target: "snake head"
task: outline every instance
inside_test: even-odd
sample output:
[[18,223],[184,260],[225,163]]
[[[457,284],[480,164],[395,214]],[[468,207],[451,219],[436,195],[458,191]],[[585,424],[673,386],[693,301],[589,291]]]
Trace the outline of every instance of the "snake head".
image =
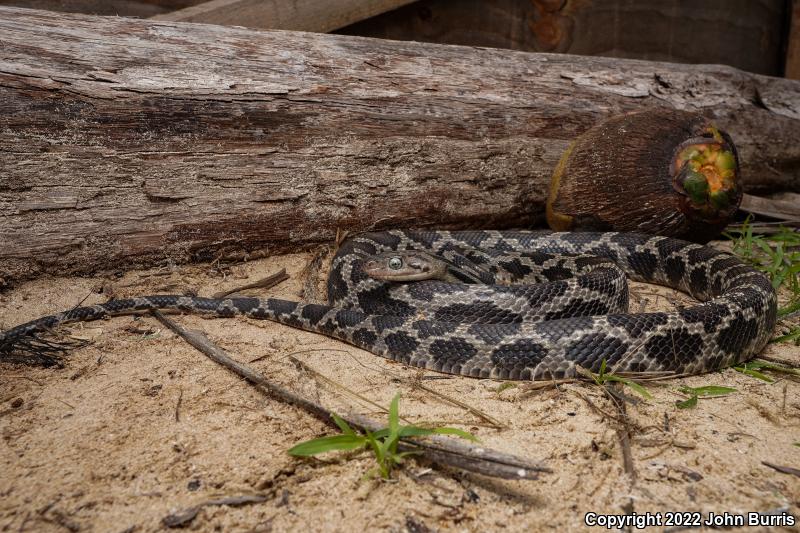
[[425,252],[411,250],[409,251],[399,251],[387,252],[370,256],[363,262],[363,270],[365,274],[374,279],[389,281],[415,281],[437,279],[444,279],[447,274],[447,267],[446,263],[432,255]]

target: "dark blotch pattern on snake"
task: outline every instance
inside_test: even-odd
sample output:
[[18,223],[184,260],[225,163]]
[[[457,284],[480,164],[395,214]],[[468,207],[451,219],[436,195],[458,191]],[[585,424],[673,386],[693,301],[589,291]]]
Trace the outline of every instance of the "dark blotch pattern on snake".
[[[328,283],[329,306],[272,299],[242,298],[213,299],[172,295],[144,296],[78,308],[25,323],[0,334],[0,358],[10,358],[18,350],[32,347],[41,334],[60,324],[157,309],[170,309],[216,317],[239,315],[269,320],[333,337],[392,360],[436,371],[486,378],[515,379],[550,379],[576,375],[576,364],[597,372],[603,360],[618,372],[668,372],[695,374],[728,366],[751,358],[766,345],[776,321],[776,296],[768,278],[729,254],[712,248],[668,238],[629,233],[555,233],[524,231],[396,231],[363,234],[344,242],[334,258]],[[521,276],[536,266],[545,278],[548,270],[557,280],[543,285],[498,286],[454,284],[433,280],[402,284],[368,278],[361,268],[366,255],[400,250],[422,250],[448,259],[453,265],[465,255],[476,265],[505,263]],[[613,269],[582,258],[573,261],[550,258],[549,254],[589,254],[615,264],[631,279],[668,286],[686,292],[705,303],[673,312],[627,314],[627,288],[615,277]],[[564,279],[565,269],[583,269],[572,279]]]

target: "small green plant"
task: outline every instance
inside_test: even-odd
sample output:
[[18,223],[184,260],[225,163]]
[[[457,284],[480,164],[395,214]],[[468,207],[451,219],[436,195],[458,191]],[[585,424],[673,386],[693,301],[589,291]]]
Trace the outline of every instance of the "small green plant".
[[597,385],[603,386],[608,382],[618,382],[627,386],[642,396],[646,399],[651,399],[652,395],[641,385],[631,380],[606,371],[606,362],[605,358],[601,362],[601,366],[599,371],[597,374],[587,371],[587,373]]
[[762,372],[763,370],[778,373],[787,374],[800,377],[800,369],[795,368],[758,359],[752,360],[732,368],[742,373],[769,382],[773,382],[774,380]]
[[692,387],[679,387],[678,391],[689,397],[685,400],[676,402],[676,406],[680,409],[692,408],[697,407],[698,399],[705,398],[711,398],[725,396],[737,390],[735,388],[720,386],[715,386]]
[[793,296],[791,305],[799,303],[800,293],[800,233],[790,228],[781,226],[774,233],[764,234],[754,234],[750,216],[738,227],[730,229],[724,234],[733,241],[733,253],[765,272],[770,278],[775,288],[786,284]]
[[435,434],[446,435],[452,435],[472,441],[477,441],[476,437],[465,431],[455,428],[448,427],[426,428],[413,425],[400,425],[399,406],[400,393],[396,393],[392,401],[389,410],[389,426],[374,432],[367,431],[363,434],[357,432],[344,420],[332,412],[331,415],[336,424],[343,433],[314,439],[297,444],[288,451],[289,455],[304,457],[312,456],[331,451],[341,451],[356,450],[362,448],[372,450],[378,465],[366,475],[378,473],[383,479],[388,479],[393,468],[400,465],[406,456],[417,452],[412,451],[398,452],[399,439],[406,437],[421,437]]
[[762,365],[754,361],[749,362],[736,366],[734,366],[733,369],[743,374],[748,375],[757,379],[770,383],[775,382],[772,378],[761,372],[760,370],[764,368]]
[[[788,305],[778,309],[778,318],[782,318],[800,311],[800,232],[781,226],[773,233],[760,235],[754,233],[750,215],[739,227],[730,228],[724,235],[733,241],[733,253],[750,263],[767,274],[776,289],[784,285],[790,292]],[[772,339],[771,342],[790,342],[800,346],[800,326],[793,326],[784,334]]]
[[796,327],[790,329],[786,334],[773,338],[770,342],[774,343],[785,342],[789,342],[795,344],[796,346],[800,346],[800,327]]

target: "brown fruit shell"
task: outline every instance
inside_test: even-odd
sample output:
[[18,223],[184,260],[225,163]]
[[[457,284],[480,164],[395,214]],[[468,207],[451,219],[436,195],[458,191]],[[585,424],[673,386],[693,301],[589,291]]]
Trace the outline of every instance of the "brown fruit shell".
[[[671,109],[656,109],[620,115],[596,125],[577,138],[564,153],[554,173],[547,203],[547,220],[552,229],[560,231],[633,231],[678,237],[705,243],[719,234],[736,211],[742,196],[739,174],[738,155],[730,137],[713,126],[703,115]],[[713,161],[718,153],[726,152],[725,159],[729,166],[731,154],[734,162],[733,169],[726,170],[724,184],[714,175],[708,181],[714,188],[715,202],[693,199],[683,186],[692,168],[682,155],[693,145],[708,149]],[[718,201],[720,193],[724,195],[724,206]]]

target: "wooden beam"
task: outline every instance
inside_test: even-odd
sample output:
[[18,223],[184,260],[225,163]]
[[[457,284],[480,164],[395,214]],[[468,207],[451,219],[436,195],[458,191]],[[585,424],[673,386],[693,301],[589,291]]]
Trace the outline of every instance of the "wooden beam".
[[184,8],[199,3],[198,0],[66,0],[0,0],[1,4],[51,11],[77,13],[111,16],[120,16],[145,18]]
[[789,9],[786,0],[706,0],[693,2],[672,0],[604,0],[600,1],[526,0],[422,0],[416,3],[361,22],[342,30],[346,34],[397,40],[411,40],[435,43],[494,47],[533,52],[562,52],[580,55],[597,55],[685,63],[719,63],[762,74],[781,75],[783,71],[783,30]]
[[791,79],[800,79],[800,0],[793,0],[792,2],[789,39],[788,40],[784,74],[785,77]]
[[800,82],[754,75],[719,65],[688,65],[390,41],[315,33],[254,31],[241,28],[66,14],[0,7],[0,277],[10,282],[47,273],[80,273],[262,252],[295,251],[335,239],[337,232],[415,226],[522,228],[541,220],[551,173],[571,139],[604,118],[627,111],[664,106],[702,111],[733,136],[740,150],[746,190],[800,190]]
[[212,0],[207,2],[169,13],[154,16],[151,20],[181,22],[193,22],[226,25],[235,25],[253,28],[292,30],[326,33],[411,3],[416,0],[224,0]]

